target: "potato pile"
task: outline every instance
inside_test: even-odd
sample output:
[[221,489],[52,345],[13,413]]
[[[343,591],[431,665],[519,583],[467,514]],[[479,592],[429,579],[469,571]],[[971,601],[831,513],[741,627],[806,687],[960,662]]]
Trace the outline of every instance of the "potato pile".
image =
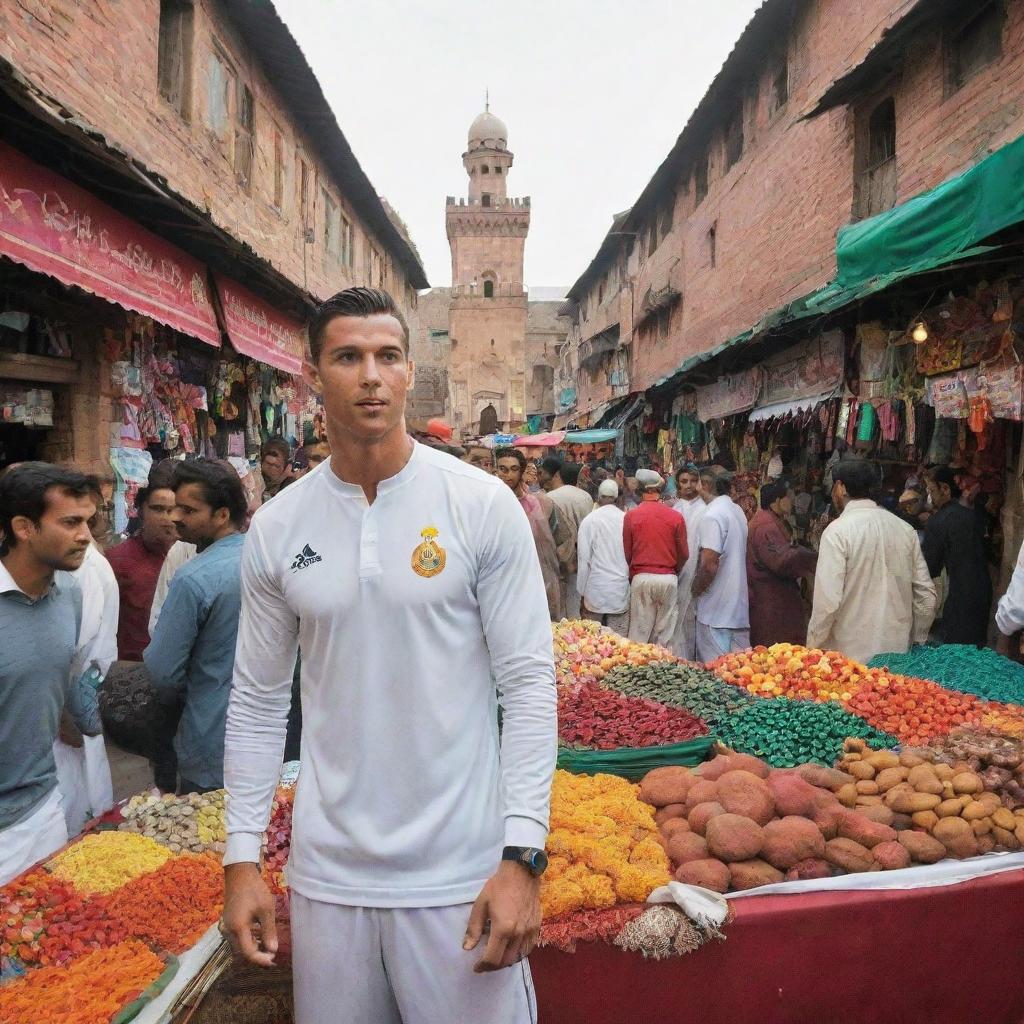
[[217,790],[204,794],[171,795],[141,794],[132,797],[121,811],[123,820],[118,827],[120,831],[127,831],[153,838],[173,853],[188,852],[198,853],[207,852],[222,854],[225,847],[224,790]]
[[[841,804],[899,830],[901,842],[907,833],[916,832],[921,838],[907,837],[906,842],[921,848],[917,859],[930,863],[920,853],[925,850],[924,839],[938,840],[944,850],[940,856],[964,858],[997,850],[1018,850],[1024,843],[1024,809],[1012,810],[1004,805],[1001,795],[986,788],[985,779],[967,760],[941,759],[940,753],[929,748],[905,750],[901,752],[871,750],[861,739],[850,738],[837,768],[857,780],[834,789]],[[938,846],[930,849],[938,854]]]
[[640,784],[640,797],[655,807],[661,842],[670,858],[676,880],[726,893],[787,880],[819,878],[845,873],[903,868],[914,862],[927,864],[946,856],[946,846],[929,835],[912,833],[908,841],[888,823],[843,804],[835,793],[849,786],[856,795],[856,777],[815,763],[777,770],[752,755],[728,752],[692,770],[676,766],[658,768],[647,774]]

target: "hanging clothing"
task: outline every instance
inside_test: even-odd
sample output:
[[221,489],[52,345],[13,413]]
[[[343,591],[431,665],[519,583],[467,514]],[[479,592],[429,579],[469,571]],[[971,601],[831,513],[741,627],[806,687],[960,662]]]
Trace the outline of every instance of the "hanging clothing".
[[799,587],[799,578],[814,575],[816,556],[811,549],[793,546],[787,524],[770,509],[760,509],[748,524],[747,573],[749,594],[750,640],[754,646],[785,642],[802,645],[806,638],[806,615]]

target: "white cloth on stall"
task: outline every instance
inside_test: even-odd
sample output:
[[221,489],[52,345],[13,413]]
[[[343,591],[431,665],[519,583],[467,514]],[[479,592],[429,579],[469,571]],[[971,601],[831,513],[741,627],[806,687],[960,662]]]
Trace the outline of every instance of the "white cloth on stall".
[[631,582],[629,639],[634,642],[659,644],[668,648],[672,643],[678,614],[678,580],[676,574],[637,573]]
[[695,643],[697,660],[705,663],[713,661],[726,654],[750,648],[750,629],[730,629],[726,627],[714,627],[697,621]]
[[[225,782],[229,793],[225,863],[257,861],[281,763],[297,648],[302,650],[303,768],[296,790],[289,874],[291,889],[313,899],[353,906],[402,907],[453,905],[473,900],[498,866],[503,845],[544,847],[557,748],[555,679],[546,596],[530,525],[514,493],[497,478],[417,442],[403,470],[379,484],[372,505],[360,486],[339,480],[328,461],[291,485],[254,515],[246,540],[242,566],[242,607],[225,743]],[[504,711],[499,751],[498,698]]]
[[736,629],[749,629],[748,587],[746,565],[748,528],[746,518],[741,508],[727,495],[720,495],[708,504],[699,524],[697,547],[716,552],[720,556],[718,570],[710,585],[697,599],[696,617],[699,624]]
[[[81,567],[72,574],[79,584],[82,595],[82,618],[77,647],[71,670],[72,683],[94,666],[103,678],[117,657],[117,631],[119,612],[119,590],[112,567],[94,543],[90,543]],[[53,745],[58,784],[69,836],[77,835],[90,818],[106,811],[113,805],[113,792],[110,768],[103,736],[84,736],[82,748],[73,747],[57,739]]]
[[1010,636],[1019,631],[1024,630],[1024,545],[1022,545],[1007,590],[999,600],[995,617],[996,626],[1003,635]]
[[4,885],[37,863],[53,854],[68,842],[68,833],[61,802],[61,795],[58,788],[54,788],[33,813],[14,825],[0,831],[0,886]]
[[699,561],[699,528],[708,506],[701,497],[690,500],[681,499],[675,502],[674,509],[682,514],[685,522],[689,553],[687,561],[679,574],[678,595],[678,619],[672,648],[677,656],[692,661],[696,656],[696,602],[692,595],[692,583]]
[[628,565],[625,556],[623,538],[624,511],[613,505],[605,505],[597,508],[581,522],[577,539],[578,559],[579,564],[577,578],[578,587],[588,610],[593,613],[622,615],[628,611],[630,600],[630,586]]
[[689,919],[707,927],[717,927],[723,924],[728,916],[728,903],[725,897],[719,893],[704,887],[671,880],[667,885],[654,889],[645,902],[652,904],[664,904],[673,903],[681,909]]
[[349,906],[313,901],[293,892],[291,896],[292,957],[296,1024],[458,1024],[484,1021],[499,1024],[533,1024],[537,1020],[535,995],[527,961],[493,972],[474,974],[473,967],[485,950],[486,934],[474,950],[464,951],[462,946],[472,904],[438,907],[389,909]]
[[915,529],[869,499],[849,500],[841,515],[826,528],[821,537],[815,580],[813,606],[807,633],[807,647],[835,650],[856,661],[866,663],[879,653],[906,653],[913,644],[926,642],[935,612],[936,593]]

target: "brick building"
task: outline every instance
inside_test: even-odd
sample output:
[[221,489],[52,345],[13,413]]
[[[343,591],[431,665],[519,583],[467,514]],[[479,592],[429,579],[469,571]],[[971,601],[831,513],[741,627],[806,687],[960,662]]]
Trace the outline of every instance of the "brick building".
[[[467,198],[447,197],[446,226],[452,257],[452,287],[432,291],[434,309],[448,302],[446,351],[436,357],[448,359],[449,413],[457,430],[466,435],[485,434],[525,425],[531,417],[550,418],[554,411],[552,387],[557,354],[566,330],[558,314],[561,303],[550,300],[532,301],[524,284],[524,250],[530,223],[530,199],[509,197],[506,184],[514,157],[508,146],[508,131],[503,122],[487,109],[470,126],[463,162],[469,181]],[[430,331],[440,332],[440,326],[423,323],[420,330],[421,345],[429,345]]]
[[[0,7],[0,98],[9,148],[0,157],[7,216],[0,223],[1,267],[9,308],[33,318],[27,331],[6,330],[0,340],[0,379],[54,391],[54,427],[8,438],[8,458],[29,453],[99,469],[107,463],[108,425],[120,415],[108,365],[110,333],[124,332],[126,315],[146,314],[186,349],[199,344],[231,356],[234,349],[294,379],[303,353],[302,324],[313,303],[353,283],[386,287],[410,314],[427,281],[418,255],[398,217],[377,194],[354,156],[297,44],[270,4],[253,0],[136,0],[116,4],[34,2]],[[11,198],[25,188],[40,225],[48,225],[46,201],[74,194],[78,225],[51,239],[60,258],[32,257],[26,226],[16,227]],[[83,241],[82,224],[101,227],[116,222],[133,257],[114,270],[103,239]],[[34,337],[36,321],[66,324],[70,350],[57,355]],[[202,307],[193,331],[170,298],[183,268],[191,268],[178,292]],[[281,401],[277,416],[263,416],[262,433],[279,433],[287,402]],[[154,265],[166,271],[155,301]],[[294,406],[298,383],[283,385]],[[48,192],[33,184],[45,174]]]
[[596,421],[612,399],[644,392],[675,373],[684,363],[757,326],[770,313],[832,281],[836,274],[836,233],[843,225],[886,210],[959,173],[1024,133],[1024,0],[996,0],[967,4],[938,0],[875,0],[853,5],[833,0],[767,0],[759,8],[671,150],[633,206],[615,218],[596,255],[569,291],[572,323],[555,380],[561,423]]

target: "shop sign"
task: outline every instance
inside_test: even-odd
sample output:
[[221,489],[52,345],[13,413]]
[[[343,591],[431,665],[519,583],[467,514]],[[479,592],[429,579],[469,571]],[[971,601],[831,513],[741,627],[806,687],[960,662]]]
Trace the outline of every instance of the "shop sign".
[[214,346],[220,346],[220,333],[206,287],[206,269],[203,264],[114,210],[88,192],[30,160],[9,145],[0,142],[0,252],[32,270],[80,288]]
[[766,360],[764,368],[764,385],[759,404],[765,406],[819,396],[838,389],[843,381],[845,357],[844,339],[841,331],[834,330],[809,339]]
[[714,383],[696,388],[696,407],[698,418],[704,422],[746,411],[753,407],[758,398],[761,382],[761,370],[755,367],[723,377]]
[[236,350],[255,359],[294,375],[300,374],[306,351],[306,333],[302,323],[281,313],[253,293],[223,275],[216,274],[215,279],[222,306],[227,334]]
[[977,397],[988,398],[993,418],[1021,421],[1024,404],[1024,366],[1016,364],[999,369],[983,368],[973,368],[942,376],[930,377],[927,382],[929,403],[934,407],[937,418],[966,418],[969,413],[971,400]]

